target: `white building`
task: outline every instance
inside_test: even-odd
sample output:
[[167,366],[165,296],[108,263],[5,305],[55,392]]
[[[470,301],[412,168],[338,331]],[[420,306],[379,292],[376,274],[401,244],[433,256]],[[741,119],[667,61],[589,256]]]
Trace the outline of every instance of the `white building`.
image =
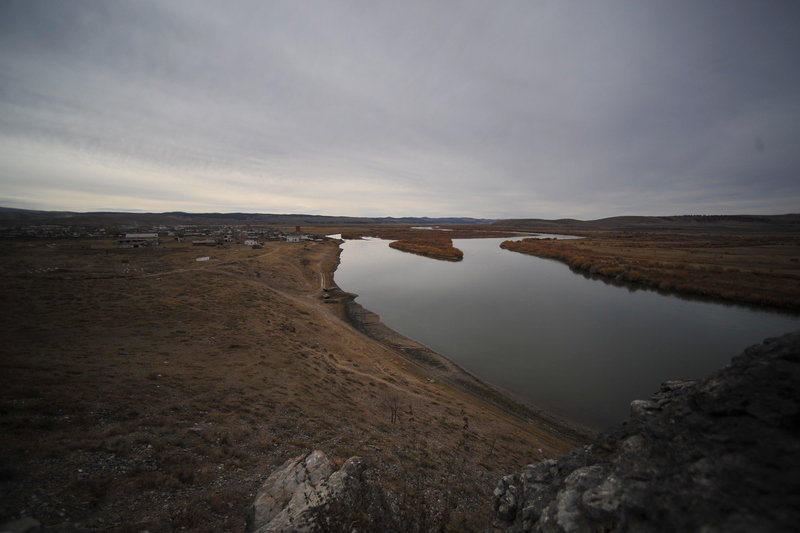
[[136,248],[151,245],[159,245],[159,237],[157,233],[142,233],[140,234],[134,233],[125,234],[125,238],[119,241],[120,247],[129,248]]

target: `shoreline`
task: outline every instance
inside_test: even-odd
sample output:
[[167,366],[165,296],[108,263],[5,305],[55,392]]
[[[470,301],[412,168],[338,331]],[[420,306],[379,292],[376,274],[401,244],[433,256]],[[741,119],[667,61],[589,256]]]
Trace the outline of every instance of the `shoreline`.
[[522,400],[506,390],[482,380],[452,360],[420,343],[388,327],[381,321],[380,316],[355,301],[358,295],[341,291],[343,305],[347,322],[360,332],[374,340],[402,354],[406,360],[413,363],[429,374],[448,385],[477,399],[488,402],[510,415],[565,438],[579,440],[593,440],[601,431],[564,418]]
[[593,440],[603,430],[597,430],[580,423],[572,421],[519,399],[510,392],[482,380],[449,358],[410,338],[392,329],[382,322],[380,316],[354,300],[359,295],[342,290],[334,280],[334,275],[340,262],[340,254],[330,272],[330,283],[326,290],[329,296],[339,301],[342,307],[344,320],[356,330],[373,340],[389,348],[433,378],[480,401],[486,402],[519,420],[536,425],[540,429],[577,443],[585,443]]
[[[527,239],[516,241],[505,241],[500,245],[504,250],[546,259],[552,259],[568,266],[571,270],[604,278],[611,282],[624,281],[654,289],[688,295],[714,298],[737,304],[756,305],[796,313],[800,307],[800,292],[794,282],[800,278],[795,268],[790,266],[797,258],[787,254],[785,262],[766,265],[743,253],[741,249],[751,249],[757,242],[750,238],[729,237],[717,247],[701,241],[690,241],[683,239],[664,240],[667,236],[658,238],[643,236],[627,237],[598,235],[580,242]],[[788,244],[782,240],[776,244]]]
[[[402,509],[418,510],[417,502],[449,502],[446,516],[439,506],[425,508],[432,520],[443,516],[454,524],[483,523],[485,506],[498,479],[523,466],[562,456],[588,443],[582,435],[550,423],[531,423],[518,414],[509,414],[467,389],[452,365],[430,355],[453,379],[445,381],[402,351],[363,334],[345,316],[344,295],[331,280],[340,250],[335,242],[267,243],[262,250],[235,243],[201,250],[213,260],[197,263],[198,250],[190,243],[167,239],[158,246],[121,250],[113,240],[0,240],[3,286],[8,298],[3,310],[4,349],[0,422],[6,430],[0,436],[0,469],[7,473],[0,496],[0,524],[26,515],[53,527],[66,521],[102,531],[150,530],[244,531],[248,505],[266,477],[288,459],[318,449],[337,462],[357,455],[369,463],[363,478],[379,490],[392,491]],[[408,339],[401,347],[418,347]]]

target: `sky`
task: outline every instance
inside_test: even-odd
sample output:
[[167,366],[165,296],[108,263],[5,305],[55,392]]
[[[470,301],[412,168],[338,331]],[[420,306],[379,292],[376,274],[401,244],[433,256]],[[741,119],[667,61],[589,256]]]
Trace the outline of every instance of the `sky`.
[[777,214],[800,212],[800,1],[511,0],[500,2],[447,1],[273,1],[139,0],[135,2],[0,0],[0,206],[42,210],[96,211],[300,213],[326,215],[597,219],[616,215]]

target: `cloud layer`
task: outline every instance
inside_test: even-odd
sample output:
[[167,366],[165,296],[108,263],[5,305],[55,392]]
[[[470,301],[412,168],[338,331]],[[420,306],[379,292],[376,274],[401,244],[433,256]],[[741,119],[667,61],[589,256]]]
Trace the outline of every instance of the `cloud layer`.
[[90,2],[55,3],[33,0],[0,3],[0,205],[35,209],[185,211],[236,211],[378,216],[568,217],[587,219],[623,214],[797,213],[800,195],[800,4],[793,2],[477,2]]

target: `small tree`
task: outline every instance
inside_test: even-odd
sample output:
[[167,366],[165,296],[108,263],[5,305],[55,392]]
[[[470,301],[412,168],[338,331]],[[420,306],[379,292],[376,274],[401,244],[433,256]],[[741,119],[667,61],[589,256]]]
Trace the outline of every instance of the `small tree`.
[[398,392],[393,390],[389,390],[386,394],[384,402],[390,410],[391,418],[391,423],[395,423],[398,419],[398,413],[400,405],[400,396]]

